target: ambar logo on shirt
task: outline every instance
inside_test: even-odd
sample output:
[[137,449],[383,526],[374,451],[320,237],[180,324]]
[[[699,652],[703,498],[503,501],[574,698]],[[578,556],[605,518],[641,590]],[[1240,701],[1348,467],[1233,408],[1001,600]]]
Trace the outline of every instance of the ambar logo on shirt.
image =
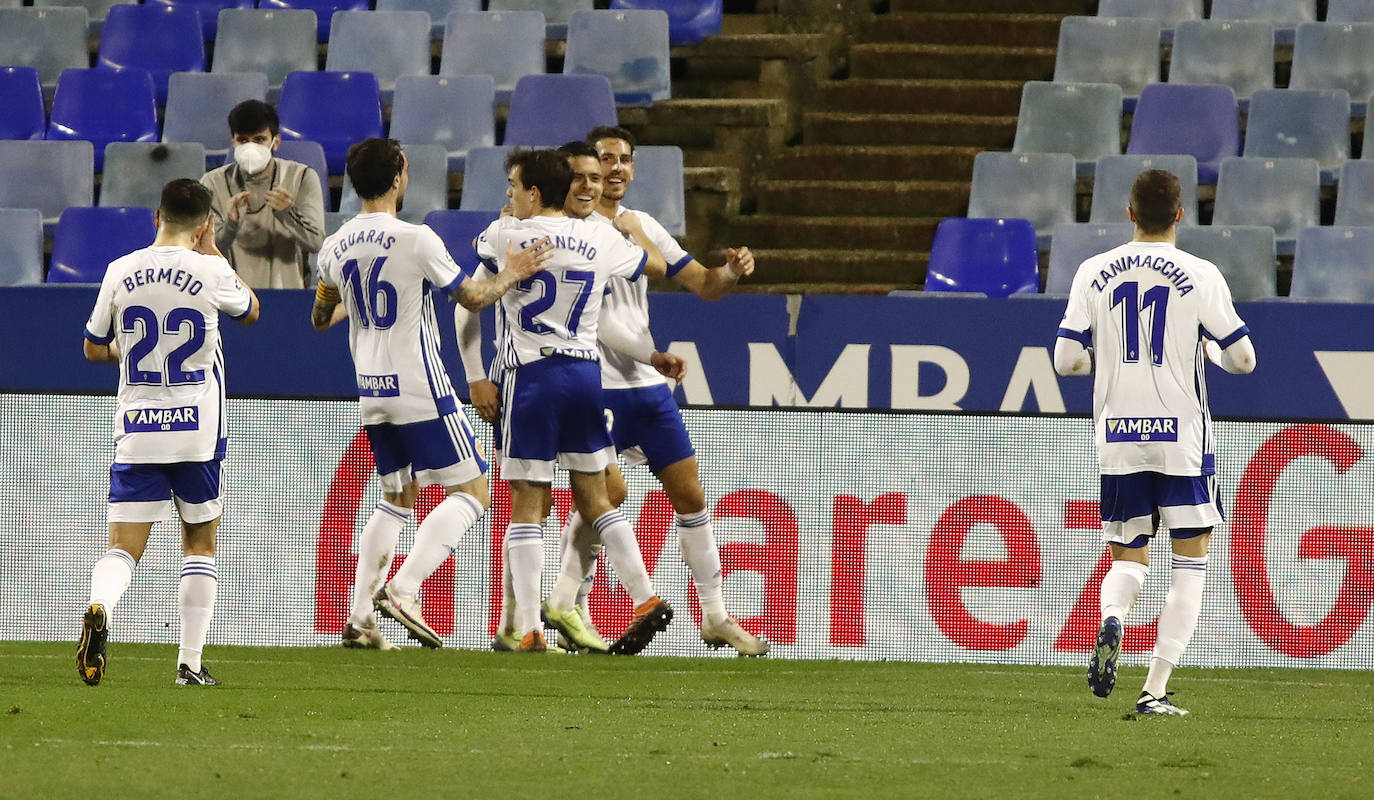
[[1142,417],[1138,418],[1106,418],[1106,441],[1110,443],[1131,442],[1176,442],[1178,438],[1178,429],[1177,418]]
[[125,433],[198,430],[198,408],[194,406],[169,408],[133,409],[125,412],[124,425]]

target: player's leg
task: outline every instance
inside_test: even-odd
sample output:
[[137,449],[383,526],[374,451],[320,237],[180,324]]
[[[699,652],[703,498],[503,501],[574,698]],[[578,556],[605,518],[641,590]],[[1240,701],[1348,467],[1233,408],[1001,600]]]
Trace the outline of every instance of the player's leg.
[[520,642],[519,649],[534,652],[543,652],[546,648],[540,625],[539,615],[543,558],[542,521],[547,497],[551,496],[551,484],[520,479],[510,481],[511,497],[511,522],[507,529],[505,545],[515,603],[514,632]]
[[1139,595],[1149,571],[1148,542],[1154,531],[1154,509],[1150,485],[1151,472],[1127,475],[1105,475],[1101,477],[1101,497],[1102,537],[1110,549],[1112,563],[1100,586],[1101,622],[1087,670],[1088,683],[1095,695],[1107,697],[1115,686],[1118,659],[1124,634],[1124,621]]
[[167,467],[182,525],[183,560],[178,595],[180,633],[176,685],[216,685],[220,682],[212,676],[202,662],[203,649],[217,599],[216,537],[223,509],[221,493],[222,461],[171,465]]
[[382,488],[382,499],[378,502],[360,534],[352,602],[349,615],[341,636],[344,646],[391,649],[390,645],[380,633],[374,612],[374,598],[389,572],[399,535],[411,517],[418,492],[418,485],[404,453],[399,430],[389,423],[365,426]]
[[[577,602],[577,594],[584,582],[589,562],[594,575],[596,556],[590,548],[601,540],[593,527],[581,522],[581,513],[575,509],[560,535],[560,570],[552,590],[541,610],[544,621],[560,633],[560,644],[569,649],[587,652],[606,653],[610,646],[593,626],[589,626]],[[601,494],[605,494],[605,470],[597,474],[572,473],[574,501],[584,489],[577,488],[580,481],[600,483]]]

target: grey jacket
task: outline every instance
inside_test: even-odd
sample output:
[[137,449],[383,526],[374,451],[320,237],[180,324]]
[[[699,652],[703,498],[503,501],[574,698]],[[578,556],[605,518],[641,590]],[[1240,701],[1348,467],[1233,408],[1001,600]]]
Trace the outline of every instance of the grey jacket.
[[[308,256],[317,252],[324,239],[324,203],[318,174],[305,164],[274,157],[270,166],[255,176],[245,175],[237,164],[228,164],[205,174],[200,181],[212,192],[212,212],[215,218],[217,245],[245,283],[254,288],[303,288]],[[275,211],[266,203],[265,194],[275,183],[294,196],[294,204],[281,211]],[[227,213],[231,199],[242,191],[250,191],[247,207],[241,207],[238,220],[230,220]]]

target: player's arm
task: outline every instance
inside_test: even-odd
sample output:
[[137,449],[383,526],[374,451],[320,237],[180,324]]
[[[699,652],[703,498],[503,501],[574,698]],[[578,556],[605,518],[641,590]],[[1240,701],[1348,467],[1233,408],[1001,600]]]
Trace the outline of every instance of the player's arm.
[[617,230],[628,236],[648,254],[644,266],[644,272],[651,277],[660,278],[665,277],[667,273],[667,264],[661,252],[645,232],[642,225],[636,215],[632,213],[626,213],[618,215],[613,223]]
[[479,282],[465,278],[453,292],[451,297],[469,311],[476,312],[490,306],[518,283],[545,269],[544,263],[553,255],[552,242],[546,237],[523,249],[517,248],[514,242],[508,242],[504,269],[490,279]]
[[118,362],[119,356],[117,345],[113,340],[107,344],[97,344],[88,338],[83,340],[83,352],[86,360],[98,363],[105,363]]
[[1056,372],[1062,376],[1087,375],[1091,373],[1093,368],[1093,350],[1084,343],[1090,344],[1091,340],[1086,334],[1081,334],[1061,328],[1056,341],[1053,359]]
[[317,283],[316,293],[311,313],[311,319],[312,327],[318,332],[324,332],[338,322],[342,315],[336,315],[336,308],[339,308],[341,299],[337,287],[328,286],[322,281]]
[[608,347],[630,357],[639,362],[652,365],[661,375],[679,381],[686,375],[686,363],[681,357],[657,350],[651,337],[645,334],[637,334],[622,323],[616,315],[602,315],[598,325],[598,340]]
[[245,284],[243,287],[249,296],[250,300],[250,305],[248,311],[241,316],[235,318],[239,325],[246,327],[257,322],[260,317],[260,302],[253,290]]
[[455,305],[454,319],[460,357],[470,389],[469,404],[478,411],[482,419],[494,424],[498,418],[500,406],[499,393],[494,383],[487,377],[481,354],[481,346],[483,338],[480,314],[469,310],[461,305]]
[[726,264],[713,268],[707,268],[694,258],[672,277],[678,283],[704,300],[711,301],[717,300],[734,289],[740,279],[753,273],[755,266],[754,257],[748,247],[726,249]]
[[1248,374],[1254,371],[1257,365],[1257,355],[1249,335],[1243,335],[1223,348],[1216,340],[1207,340],[1204,346],[1204,350],[1209,360],[1231,374]]

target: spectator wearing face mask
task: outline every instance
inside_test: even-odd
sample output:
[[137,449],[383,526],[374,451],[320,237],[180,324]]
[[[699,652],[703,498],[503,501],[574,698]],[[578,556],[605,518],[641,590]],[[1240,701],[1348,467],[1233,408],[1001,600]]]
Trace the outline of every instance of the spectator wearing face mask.
[[319,177],[311,167],[273,156],[280,143],[278,116],[273,106],[258,100],[247,100],[234,107],[228,116],[234,156],[231,162],[204,175],[200,180],[211,192],[217,246],[247,285],[256,288],[304,288],[308,256],[318,251],[324,238],[324,208]]

